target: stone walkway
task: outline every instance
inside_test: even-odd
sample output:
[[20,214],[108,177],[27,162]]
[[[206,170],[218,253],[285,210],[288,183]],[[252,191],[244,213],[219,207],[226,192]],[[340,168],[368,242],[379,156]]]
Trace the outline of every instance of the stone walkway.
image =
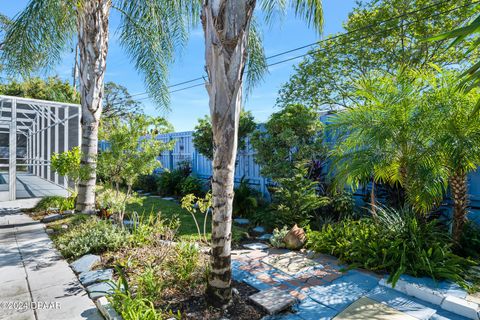
[[78,320],[82,319],[95,320],[103,319],[81,285],[66,261],[61,258],[46,233],[42,224],[33,220],[18,210],[2,208],[0,212],[0,319],[5,320]]
[[[411,283],[411,288],[416,288],[421,294],[421,299],[399,292],[401,284],[405,284],[406,280],[392,289],[381,276],[361,270],[353,270],[345,271],[345,266],[340,265],[335,258],[324,255],[317,255],[311,259],[302,254],[285,250],[273,249],[266,250],[236,250],[232,252],[233,278],[238,281],[242,281],[254,287],[262,292],[273,288],[280,289],[296,299],[296,304],[286,312],[266,317],[271,320],[284,320],[371,319],[416,319],[447,320],[478,319],[478,305],[472,314],[469,310],[455,310],[456,314],[445,310],[442,301],[436,304],[427,302],[429,298],[436,297],[433,291],[422,286]],[[447,301],[446,294],[454,299],[465,299],[466,293],[456,285],[442,283],[441,294],[445,294],[442,299]],[[458,315],[465,311],[468,318]]]

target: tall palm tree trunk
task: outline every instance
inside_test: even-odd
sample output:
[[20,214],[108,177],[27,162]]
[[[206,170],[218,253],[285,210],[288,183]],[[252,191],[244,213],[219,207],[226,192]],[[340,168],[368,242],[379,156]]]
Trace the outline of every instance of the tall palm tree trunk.
[[89,0],[82,2],[82,7],[78,9],[78,46],[80,54],[79,73],[79,80],[81,99],[82,113],[81,117],[82,133],[82,143],[81,148],[82,152],[81,165],[86,166],[90,169],[88,179],[80,181],[76,209],[81,212],[90,213],[94,212],[95,208],[96,163],[98,143],[98,133],[100,116],[102,111],[102,101],[104,80],[108,47],[108,32],[109,16],[111,5],[111,0]]
[[212,247],[211,268],[208,283],[207,298],[212,305],[221,306],[228,304],[231,299],[231,243],[232,207],[234,192],[234,175],[240,110],[241,106],[243,73],[247,57],[247,37],[255,5],[255,0],[237,0],[233,1],[223,0],[203,0],[202,21],[205,34],[205,45],[206,67],[208,74],[209,82],[206,86],[209,94],[214,146],[212,190],[213,202],[212,237]]
[[456,171],[450,178],[450,184],[453,202],[453,216],[452,237],[454,241],[458,244],[460,240],[464,225],[466,220],[467,206],[467,176],[465,172],[460,171]]

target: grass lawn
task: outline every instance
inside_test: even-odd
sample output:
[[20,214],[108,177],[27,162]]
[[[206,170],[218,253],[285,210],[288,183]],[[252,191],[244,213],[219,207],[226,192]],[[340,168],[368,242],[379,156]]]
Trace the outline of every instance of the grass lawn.
[[[199,238],[196,226],[192,215],[186,210],[180,207],[181,205],[173,201],[164,200],[157,197],[145,197],[142,204],[138,204],[136,203],[127,205],[127,213],[135,211],[139,214],[149,214],[151,211],[155,213],[160,212],[163,218],[168,219],[176,217],[180,220],[180,226],[178,232],[179,237],[185,240],[195,240]],[[246,234],[247,230],[244,229],[237,226],[233,226],[233,242],[240,241]],[[196,216],[201,231],[203,233],[204,215],[198,212]],[[207,220],[207,238],[210,239],[211,233],[211,220],[210,216]]]

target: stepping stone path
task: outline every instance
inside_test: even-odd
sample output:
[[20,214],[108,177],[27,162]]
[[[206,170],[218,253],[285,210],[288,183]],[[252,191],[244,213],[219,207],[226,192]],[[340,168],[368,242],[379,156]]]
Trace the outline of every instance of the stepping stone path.
[[262,226],[258,226],[252,229],[252,231],[256,233],[261,234],[265,233],[265,228]]
[[269,241],[271,239],[272,235],[273,234],[264,234],[256,238],[259,240],[265,241]]
[[314,260],[308,259],[305,255],[294,251],[292,251],[285,254],[279,255],[274,255],[268,256],[261,261],[285,273],[290,275],[294,275],[302,271],[306,271],[307,269],[318,265]]
[[84,272],[79,275],[79,279],[83,286],[88,286],[94,283],[109,280],[111,280],[113,275],[113,270],[111,269],[100,269],[102,270],[97,270]]
[[89,271],[93,268],[94,265],[100,263],[100,256],[97,255],[87,254],[75,261],[70,264],[71,268],[77,273],[81,273]]
[[111,284],[104,282],[103,283],[99,283],[88,286],[86,289],[91,299],[94,300],[107,295],[113,293],[113,289],[111,285]]
[[263,243],[250,243],[248,244],[244,244],[243,247],[247,249],[256,250],[264,250],[269,248],[269,246]]
[[171,197],[164,197],[161,199],[165,200],[170,201],[175,201],[175,198]]
[[275,308],[271,297],[280,291],[294,299],[294,304],[289,310],[263,318],[272,320],[365,319],[394,319],[451,320],[480,319],[478,299],[480,295],[469,295],[456,284],[445,282],[434,283],[432,279],[402,276],[394,288],[387,282],[387,278],[364,270],[349,270],[334,257],[318,254],[305,254],[284,249],[257,247],[258,244],[243,245],[249,250],[232,250],[232,276],[234,280],[244,282],[260,291],[250,298],[270,312],[279,312],[280,308]]
[[390,320],[417,320],[417,318],[408,315],[404,313],[398,311],[385,305],[368,298],[362,297],[353,303],[337,316],[333,319],[338,320],[357,320],[361,319]]
[[272,288],[267,290],[259,292],[248,297],[255,303],[266,310],[270,314],[274,314],[284,310],[292,306],[296,302],[295,298],[283,291],[276,288]]
[[250,224],[250,221],[248,219],[242,218],[236,218],[235,220],[234,218],[234,223],[238,224],[239,225],[246,225]]

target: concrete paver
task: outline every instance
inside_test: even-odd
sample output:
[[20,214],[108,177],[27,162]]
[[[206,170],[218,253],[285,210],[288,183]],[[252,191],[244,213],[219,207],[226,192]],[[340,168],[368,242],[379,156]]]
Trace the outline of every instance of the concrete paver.
[[[289,294],[297,300],[292,312],[281,313],[265,317],[264,320],[302,320],[361,319],[411,319],[434,320],[465,320],[466,318],[443,309],[439,306],[403,293],[393,289],[389,288],[382,276],[363,270],[350,270],[333,257],[325,255],[319,255],[314,258],[310,258],[300,253],[291,253],[286,250],[271,249],[267,250],[233,250],[232,255],[232,276],[237,281],[242,281],[254,287],[261,292],[268,290],[277,289]],[[453,296],[460,296],[464,294],[454,283],[438,282],[435,289],[442,293],[447,293]],[[431,286],[430,280],[404,277],[405,281],[417,282],[422,284]]]
[[0,212],[0,320],[99,320],[103,318],[68,264],[55,249],[53,243],[48,237],[42,224],[33,220],[18,210],[9,210],[4,207]]

